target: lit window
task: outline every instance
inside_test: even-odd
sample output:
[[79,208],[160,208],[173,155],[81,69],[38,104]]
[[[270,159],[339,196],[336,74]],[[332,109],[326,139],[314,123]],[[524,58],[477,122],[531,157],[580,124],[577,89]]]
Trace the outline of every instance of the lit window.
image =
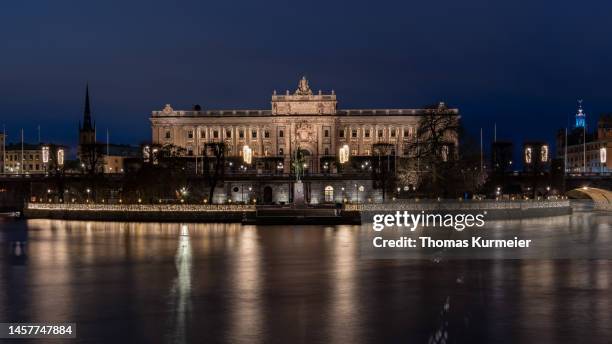
[[325,202],[333,202],[334,198],[334,190],[332,186],[331,185],[327,185],[324,190],[324,194]]

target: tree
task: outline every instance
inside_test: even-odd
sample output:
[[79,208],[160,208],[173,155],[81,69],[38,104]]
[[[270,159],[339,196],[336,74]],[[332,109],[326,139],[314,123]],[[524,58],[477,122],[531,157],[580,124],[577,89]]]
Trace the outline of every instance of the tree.
[[374,184],[373,187],[376,188],[381,189],[383,202],[386,200],[386,193],[390,186],[393,185],[394,179],[395,161],[390,161],[394,156],[393,152],[394,146],[393,144],[385,143],[377,143],[372,146],[373,157],[372,166],[372,179]]
[[81,166],[84,173],[92,176],[96,174],[103,173],[103,169],[105,150],[105,145],[100,143],[86,143],[79,145],[80,153],[79,157],[81,162]]
[[427,192],[432,196],[437,197],[445,192],[445,188],[442,188],[442,184],[448,185],[450,181],[448,177],[452,171],[453,163],[457,158],[459,123],[459,117],[454,111],[450,110],[441,102],[437,107],[426,109],[424,115],[420,117],[415,136],[408,145],[407,148],[413,161],[409,164],[409,168],[416,172],[416,179],[413,175],[408,179],[415,179],[419,183],[419,187]]
[[204,172],[208,179],[209,190],[208,201],[211,205],[213,201],[214,192],[218,183],[223,181],[225,174],[225,153],[228,146],[223,142],[211,142],[205,144],[205,147],[203,163]]
[[184,195],[176,193],[187,186],[186,160],[183,156],[186,149],[170,144],[164,145],[151,145],[145,154],[149,154],[144,163],[139,169],[128,169],[125,174],[123,190],[124,192],[123,198],[127,200],[133,201],[140,198],[146,202],[156,202],[156,199],[180,198]]

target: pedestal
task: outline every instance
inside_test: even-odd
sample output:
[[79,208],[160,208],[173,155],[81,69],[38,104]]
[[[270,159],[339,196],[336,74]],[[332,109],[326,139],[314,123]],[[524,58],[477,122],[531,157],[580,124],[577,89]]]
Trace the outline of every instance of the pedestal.
[[293,184],[293,204],[297,207],[301,207],[305,206],[304,187],[303,183],[300,181],[298,181]]

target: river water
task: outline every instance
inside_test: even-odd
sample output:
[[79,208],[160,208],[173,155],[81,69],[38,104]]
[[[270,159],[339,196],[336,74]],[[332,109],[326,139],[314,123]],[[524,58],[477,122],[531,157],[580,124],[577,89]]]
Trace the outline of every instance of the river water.
[[[166,342],[233,343],[527,343],[610,343],[612,335],[612,260],[535,260],[377,260],[360,258],[358,248],[363,235],[357,226],[242,226],[237,224],[124,223],[47,220],[5,220],[0,223],[0,238],[3,252],[0,256],[0,322],[77,322],[77,338],[70,343]],[[537,230],[547,222],[524,220],[520,224],[527,230]],[[612,215],[590,211],[586,215],[597,217],[599,223],[611,223]],[[610,227],[600,227],[601,234],[609,235]]]

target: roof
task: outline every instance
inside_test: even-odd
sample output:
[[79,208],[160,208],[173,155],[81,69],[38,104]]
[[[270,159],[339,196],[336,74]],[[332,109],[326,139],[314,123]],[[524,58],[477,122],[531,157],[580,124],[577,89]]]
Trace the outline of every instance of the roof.
[[[349,109],[337,110],[335,114],[328,115],[314,114],[273,115],[271,110],[248,110],[208,110],[204,111],[182,110],[176,110],[169,113],[162,111],[152,111],[152,117],[240,117],[244,117],[289,116],[309,116],[313,115],[320,116],[412,116],[423,115],[432,109]],[[459,109],[446,109],[444,113],[455,115],[459,115]]]

